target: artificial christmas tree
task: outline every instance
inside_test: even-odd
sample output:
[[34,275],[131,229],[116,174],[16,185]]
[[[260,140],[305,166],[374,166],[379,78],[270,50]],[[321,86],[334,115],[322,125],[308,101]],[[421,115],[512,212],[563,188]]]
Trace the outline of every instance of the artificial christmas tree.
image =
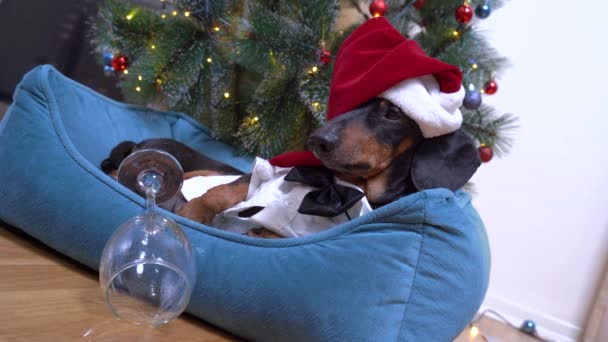
[[[512,144],[508,132],[515,127],[516,118],[509,114],[497,115],[494,109],[482,103],[483,93],[494,94],[498,88],[496,80],[506,63],[475,29],[475,21],[489,17],[505,1],[411,0],[338,1],[334,0],[307,1],[245,0],[160,0],[160,9],[144,9],[119,0],[108,0],[93,27],[93,38],[101,58],[110,54],[128,59],[128,68],[118,68],[116,75],[127,101],[141,104],[161,103],[168,109],[187,113],[211,128],[218,138],[236,146],[247,154],[268,157],[287,151],[303,149],[307,136],[324,121],[334,57],[347,34],[362,22],[383,15],[407,38],[416,40],[428,55],[460,67],[464,76],[463,84],[467,92],[463,110],[463,129],[472,136],[487,154],[488,150],[499,156]],[[350,27],[335,25],[340,13],[349,7],[355,8],[358,17]]]

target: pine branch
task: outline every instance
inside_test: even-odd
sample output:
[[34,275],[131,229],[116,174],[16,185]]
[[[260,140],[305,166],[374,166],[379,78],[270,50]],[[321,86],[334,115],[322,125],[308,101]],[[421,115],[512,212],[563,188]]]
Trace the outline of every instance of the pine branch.
[[293,72],[306,66],[305,62],[313,58],[318,47],[309,44],[316,40],[313,31],[308,27],[294,21],[287,17],[282,17],[277,14],[259,6],[255,6],[251,15],[251,24],[255,34],[249,38],[261,45],[260,49],[266,49],[266,51],[273,52],[277,62]]
[[513,135],[515,130],[519,127],[518,122],[518,118],[512,114],[506,114],[498,115],[494,109],[483,104],[478,110],[473,111],[467,110],[463,110],[463,122],[462,129],[476,139],[481,144],[491,146],[497,156],[503,156],[508,153],[513,143],[514,139]]
[[247,153],[264,157],[269,157],[287,150],[293,141],[298,139],[307,129],[301,127],[307,123],[303,120],[307,108],[299,102],[297,86],[297,79],[284,70],[270,70],[264,77],[264,81],[260,84],[254,96],[254,102],[247,108],[248,115],[239,129],[237,136],[242,146]]
[[361,8],[359,0],[349,0],[349,2],[365,20],[371,19],[370,18],[370,16]]
[[327,108],[327,101],[329,94],[329,86],[331,75],[331,68],[327,67],[324,67],[317,73],[312,74],[306,71],[301,74],[299,84],[299,97],[303,104],[306,105],[311,114],[311,118],[314,119],[315,126],[323,124],[325,121],[325,116]]

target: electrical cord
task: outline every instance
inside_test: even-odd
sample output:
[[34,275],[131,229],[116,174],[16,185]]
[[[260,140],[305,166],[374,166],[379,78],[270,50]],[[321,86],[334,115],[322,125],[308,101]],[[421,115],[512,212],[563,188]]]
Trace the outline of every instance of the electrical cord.
[[[479,322],[483,317],[491,315],[499,319],[503,323],[507,324],[511,328],[522,332],[540,341],[545,342],[556,342],[546,338],[539,335],[536,331],[532,332],[527,332],[523,330],[519,327],[514,324],[498,312],[494,310],[490,309],[486,309],[477,315],[477,317],[468,325],[472,328],[477,326],[474,325]],[[488,338],[484,334],[479,332],[480,336],[484,341],[489,342]]]

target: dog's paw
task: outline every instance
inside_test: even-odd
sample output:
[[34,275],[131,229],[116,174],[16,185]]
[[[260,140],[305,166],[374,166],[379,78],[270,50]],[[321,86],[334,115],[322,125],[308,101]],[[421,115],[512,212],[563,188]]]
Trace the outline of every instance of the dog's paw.
[[187,203],[180,209],[177,212],[178,215],[203,224],[209,225],[212,221],[216,214],[214,210],[209,210],[206,206],[195,199]]

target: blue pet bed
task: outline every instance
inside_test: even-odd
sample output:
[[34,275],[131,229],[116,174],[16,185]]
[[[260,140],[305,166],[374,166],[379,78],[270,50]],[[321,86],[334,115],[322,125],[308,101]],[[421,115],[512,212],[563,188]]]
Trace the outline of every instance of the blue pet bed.
[[[164,212],[181,225],[192,242],[198,259],[198,280],[187,312],[246,339],[264,341],[452,341],[475,314],[487,290],[490,261],[487,237],[481,222],[466,193],[435,189],[413,194],[332,229],[308,237],[274,240],[256,239],[219,230]],[[28,73],[16,90],[13,103],[0,125],[0,219],[22,230],[60,252],[96,270],[105,242],[123,221],[141,212],[145,201],[101,172],[98,167],[114,145],[124,140],[136,141],[156,137],[174,138],[213,158],[243,170],[249,170],[251,160],[233,155],[232,148],[213,139],[207,129],[181,113],[163,113],[112,101],[67,78],[50,66],[41,66]]]

